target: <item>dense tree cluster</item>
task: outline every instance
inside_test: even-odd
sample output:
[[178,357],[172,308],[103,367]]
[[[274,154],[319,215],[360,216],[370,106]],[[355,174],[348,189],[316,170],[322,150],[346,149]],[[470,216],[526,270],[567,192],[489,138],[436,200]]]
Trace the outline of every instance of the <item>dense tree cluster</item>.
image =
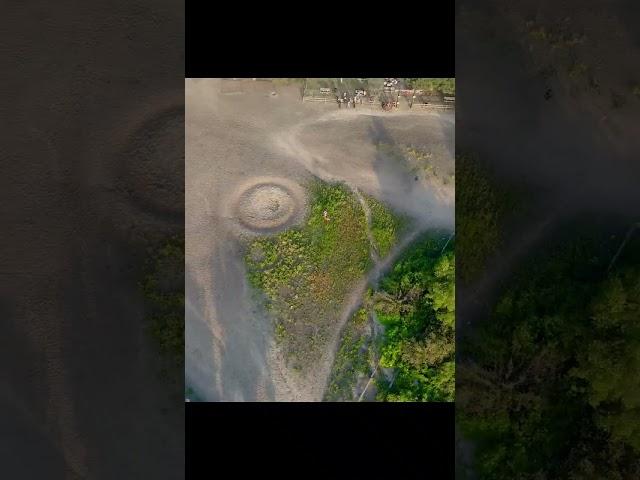
[[[462,360],[458,365],[457,408],[459,424],[464,435],[475,443],[475,468],[480,479],[640,479],[640,263],[630,255],[623,256],[612,270],[608,271],[608,264],[620,241],[620,236],[612,236],[609,230],[583,227],[576,239],[575,232],[579,227],[573,224],[568,233],[560,235],[556,246],[537,253],[514,278],[474,337],[458,343]],[[628,245],[628,254],[639,246]]]
[[443,252],[443,247],[448,238],[441,235],[429,235],[413,245],[381,282],[380,289],[374,296],[376,317],[386,327],[381,353],[380,367],[393,370],[393,379],[378,382],[380,401],[453,401],[455,386],[454,336],[455,322],[455,264],[454,241],[450,240]]

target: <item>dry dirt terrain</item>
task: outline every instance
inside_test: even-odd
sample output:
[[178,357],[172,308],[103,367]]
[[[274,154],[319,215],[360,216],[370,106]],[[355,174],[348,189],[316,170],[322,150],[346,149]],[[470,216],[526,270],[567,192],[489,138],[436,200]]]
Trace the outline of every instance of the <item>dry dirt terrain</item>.
[[121,4],[97,2],[90,7],[73,2],[3,5],[4,20],[0,114],[6,120],[1,158],[3,183],[0,212],[3,234],[0,239],[0,307],[2,332],[0,336],[0,477],[9,479],[94,480],[121,479],[176,479],[184,476],[184,416],[181,386],[169,385],[158,376],[158,356],[145,330],[143,298],[136,274],[144,254],[141,235],[181,234],[183,226],[183,83],[180,79],[184,56],[182,43],[175,40],[184,24],[184,6],[163,0]]
[[[281,231],[300,222],[305,216],[307,204],[305,182],[314,178],[330,181],[343,181],[352,188],[372,195],[412,218],[416,232],[431,227],[453,228],[454,118],[452,113],[394,113],[339,109],[333,104],[310,104],[301,102],[299,89],[295,87],[274,87],[270,82],[209,79],[186,79],[186,188],[185,195],[186,261],[185,364],[187,384],[205,401],[320,401],[326,384],[343,320],[337,319],[331,345],[315,370],[304,382],[294,381],[284,365],[273,339],[272,322],[261,309],[247,283],[243,253],[246,240],[255,235]],[[418,174],[400,160],[395,152],[408,146],[428,152],[441,177]],[[363,278],[343,304],[344,320],[355,306],[368,279]],[[370,279],[379,274],[381,264],[369,274]]]

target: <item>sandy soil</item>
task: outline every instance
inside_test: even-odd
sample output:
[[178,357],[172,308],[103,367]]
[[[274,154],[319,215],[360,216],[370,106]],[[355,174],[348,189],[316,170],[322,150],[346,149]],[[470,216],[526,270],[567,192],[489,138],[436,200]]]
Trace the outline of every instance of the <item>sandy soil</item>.
[[184,55],[177,35],[184,24],[184,7],[170,2],[143,1],[132,4],[62,2],[55,4],[39,1],[5,7],[3,72],[0,114],[7,120],[3,145],[3,182],[0,218],[4,233],[0,239],[0,256],[2,332],[0,336],[0,460],[3,479],[175,479],[184,476],[184,394],[158,378],[158,358],[144,330],[143,301],[137,285],[136,270],[142,260],[141,235],[159,236],[182,230],[183,160],[183,102],[181,74]]
[[[340,329],[359,300],[368,278],[354,286],[332,333],[330,347],[313,374],[301,379],[286,369],[273,340],[271,322],[260,309],[247,284],[242,256],[244,241],[252,235],[279,231],[300,221],[305,213],[304,183],[315,176],[323,179],[344,181],[352,187],[373,195],[412,217],[418,230],[431,226],[453,228],[454,190],[437,191],[423,179],[415,180],[414,175],[376,147],[377,143],[419,145],[431,150],[439,161],[453,165],[454,118],[451,113],[404,114],[336,109],[335,105],[301,103],[296,87],[275,87],[265,82],[247,82],[231,89],[227,81],[212,79],[187,79],[186,84],[186,348],[186,380],[203,399],[211,401],[313,401],[321,400],[331,366]],[[257,202],[250,206],[243,204],[248,196]],[[273,90],[279,91],[275,97],[268,94]],[[381,267],[369,274],[378,275]]]

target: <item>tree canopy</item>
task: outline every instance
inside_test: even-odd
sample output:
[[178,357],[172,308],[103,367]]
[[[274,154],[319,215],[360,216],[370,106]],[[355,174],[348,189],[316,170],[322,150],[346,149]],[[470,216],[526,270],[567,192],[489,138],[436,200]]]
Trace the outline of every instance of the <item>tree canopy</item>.
[[615,270],[607,273],[607,266],[620,240],[607,229],[575,224],[559,235],[556,242],[535,253],[513,278],[474,337],[458,342],[461,360],[458,366],[458,419],[462,432],[475,443],[475,462],[478,478],[495,479],[568,479],[597,478],[618,479],[637,478],[640,471],[640,430],[640,334],[640,264],[622,257]]
[[453,239],[442,253],[442,248],[447,239],[440,234],[427,236],[412,246],[382,281],[379,292],[375,295],[375,310],[378,318],[385,327],[384,341],[381,350],[380,366],[394,370],[393,381],[379,382],[379,399],[387,401],[453,401],[455,388],[454,336],[455,322],[455,259]]

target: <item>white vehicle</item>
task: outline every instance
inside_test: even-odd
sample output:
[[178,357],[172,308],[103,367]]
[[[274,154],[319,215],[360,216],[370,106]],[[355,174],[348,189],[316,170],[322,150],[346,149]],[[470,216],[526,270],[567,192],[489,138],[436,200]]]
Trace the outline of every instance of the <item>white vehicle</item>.
[[325,93],[330,93],[331,91],[331,89],[329,88],[320,88],[320,92]]
[[393,84],[391,85],[395,85],[399,82],[398,81],[397,79],[392,79],[391,83]]
[[361,89],[357,89],[356,91],[355,89],[355,94],[358,95],[366,95],[366,92],[365,91]]

